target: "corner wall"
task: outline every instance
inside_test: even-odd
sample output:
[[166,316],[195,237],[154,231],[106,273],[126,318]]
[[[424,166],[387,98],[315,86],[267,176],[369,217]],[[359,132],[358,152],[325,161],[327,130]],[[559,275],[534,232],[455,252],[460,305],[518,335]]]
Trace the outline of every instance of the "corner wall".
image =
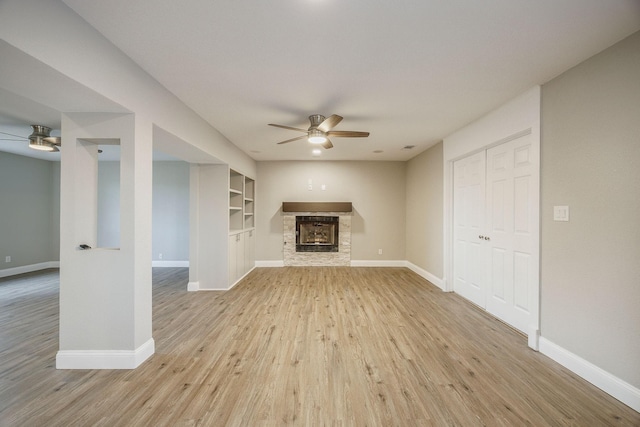
[[411,263],[439,279],[438,283],[433,283],[440,286],[443,275],[443,156],[443,143],[440,142],[407,162],[406,173],[406,259]]

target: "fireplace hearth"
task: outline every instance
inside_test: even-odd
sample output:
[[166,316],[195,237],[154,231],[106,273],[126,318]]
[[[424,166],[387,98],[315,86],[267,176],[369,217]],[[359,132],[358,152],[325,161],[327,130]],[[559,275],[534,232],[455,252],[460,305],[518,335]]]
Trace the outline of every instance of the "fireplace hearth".
[[339,248],[339,216],[296,216],[296,252],[338,252]]

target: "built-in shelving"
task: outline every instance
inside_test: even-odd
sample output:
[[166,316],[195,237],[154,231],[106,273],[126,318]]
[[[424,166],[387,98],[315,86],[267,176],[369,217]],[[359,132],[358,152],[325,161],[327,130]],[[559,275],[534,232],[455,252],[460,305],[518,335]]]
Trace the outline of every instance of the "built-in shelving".
[[255,211],[254,205],[255,189],[255,182],[252,178],[247,177],[236,171],[230,169],[229,176],[229,228],[230,232],[236,232],[255,228],[255,222],[254,215]]
[[254,253],[255,203],[255,180],[230,169],[229,178],[229,284],[232,285],[255,266]]
[[255,182],[254,180],[248,177],[244,177],[244,228],[249,229],[254,228],[255,224],[254,217],[254,204]]

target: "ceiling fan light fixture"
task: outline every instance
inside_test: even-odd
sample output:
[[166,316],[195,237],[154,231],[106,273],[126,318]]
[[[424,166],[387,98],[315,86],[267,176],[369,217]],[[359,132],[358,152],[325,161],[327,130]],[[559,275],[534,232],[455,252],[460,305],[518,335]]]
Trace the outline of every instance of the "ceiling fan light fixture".
[[308,137],[308,141],[313,144],[322,144],[326,142],[327,140],[326,136],[320,131],[316,129],[309,131]]
[[29,142],[29,147],[36,150],[43,151],[52,152],[59,151],[57,147],[60,143],[60,137],[50,137],[51,128],[45,126],[39,125],[31,125],[33,130],[32,134],[28,136]]
[[46,141],[42,138],[38,137],[39,138],[30,139],[29,146],[29,148],[41,151],[46,151],[48,152],[57,151],[56,147],[52,144],[51,143]]

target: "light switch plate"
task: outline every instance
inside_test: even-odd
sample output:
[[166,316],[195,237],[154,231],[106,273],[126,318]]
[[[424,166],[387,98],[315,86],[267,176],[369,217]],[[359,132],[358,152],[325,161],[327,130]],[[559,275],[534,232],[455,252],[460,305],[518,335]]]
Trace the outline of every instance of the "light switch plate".
[[569,207],[567,206],[554,206],[553,217],[554,221],[561,221],[568,222],[569,220]]

